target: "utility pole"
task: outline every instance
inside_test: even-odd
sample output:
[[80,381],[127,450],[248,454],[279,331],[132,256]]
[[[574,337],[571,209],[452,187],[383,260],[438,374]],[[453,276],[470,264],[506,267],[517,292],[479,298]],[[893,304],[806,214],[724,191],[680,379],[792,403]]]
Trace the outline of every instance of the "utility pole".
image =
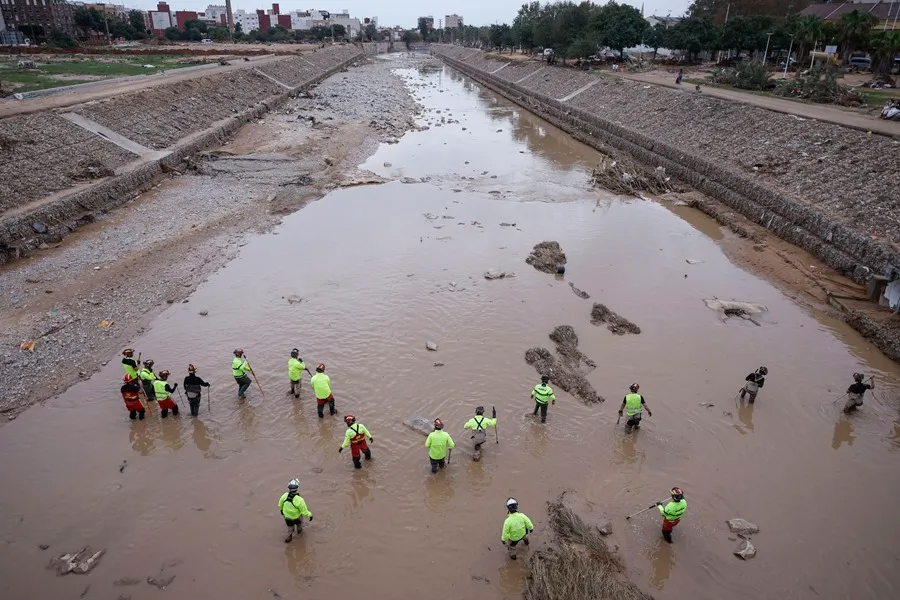
[[792,47],[794,39],[794,35],[790,36],[790,41],[789,50],[787,56],[785,60],[785,69],[783,78],[787,80],[787,73],[791,58]]
[[231,4],[231,0],[225,0],[226,12],[226,27],[228,31],[228,38],[230,42],[233,41],[233,33],[234,29],[233,16]]
[[108,14],[106,11],[106,6],[104,3],[104,20],[107,40],[107,44],[111,46],[110,31],[109,33],[108,20]]
[[767,42],[764,54],[763,62],[763,66],[765,67],[767,56],[769,46],[771,38],[773,34],[772,32],[768,33],[767,34]]

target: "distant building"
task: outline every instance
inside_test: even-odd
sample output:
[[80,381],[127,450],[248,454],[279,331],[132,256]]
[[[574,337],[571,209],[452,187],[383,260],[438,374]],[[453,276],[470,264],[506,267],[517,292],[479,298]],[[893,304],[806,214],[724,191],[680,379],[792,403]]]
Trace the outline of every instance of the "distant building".
[[421,17],[416,21],[424,20],[426,27],[427,30],[430,31],[434,29],[434,18],[431,16],[423,16],[425,17]]
[[660,16],[652,15],[645,17],[645,19],[651,27],[655,27],[658,24],[663,24],[668,28],[676,25],[684,19],[682,17]]
[[449,29],[455,29],[463,25],[463,17],[459,15],[455,14],[445,15],[445,27]]
[[47,38],[54,30],[73,35],[77,33],[73,15],[74,6],[62,0],[0,0],[0,20],[6,30],[19,31],[33,41],[37,38]]
[[127,12],[124,5],[120,5],[104,3],[85,3],[84,7],[88,9],[94,9],[101,13],[105,13],[108,15],[125,15]]
[[148,11],[151,33],[156,37],[164,37],[165,30],[176,25],[175,14],[172,12],[167,3],[163,2],[159,2],[155,11]]
[[823,20],[833,22],[840,21],[844,15],[854,11],[867,12],[875,16],[879,20],[874,29],[893,29],[895,24],[900,25],[898,17],[900,13],[900,2],[880,0],[855,0],[855,2],[836,4],[813,4],[799,12],[803,16],[816,16]]
[[234,21],[236,26],[240,23],[241,29],[244,33],[248,33],[251,31],[259,29],[259,20],[256,12],[249,13],[243,9],[239,9],[233,15]]

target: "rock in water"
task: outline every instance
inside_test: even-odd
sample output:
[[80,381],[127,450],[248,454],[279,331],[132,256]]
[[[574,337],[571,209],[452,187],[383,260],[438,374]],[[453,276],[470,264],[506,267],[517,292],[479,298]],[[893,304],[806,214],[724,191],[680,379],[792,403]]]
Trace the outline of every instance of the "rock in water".
[[745,560],[749,560],[755,556],[757,552],[756,549],[750,541],[745,539],[741,542],[739,546],[734,552],[735,555]]
[[427,350],[432,351],[437,351],[438,349],[438,345],[434,342],[430,340],[428,340],[425,345]]
[[514,273],[502,271],[496,269],[492,269],[484,272],[484,278],[488,280],[502,279],[506,278],[515,277]]
[[727,521],[730,531],[742,537],[746,537],[755,534],[759,532],[759,527],[756,525],[750,522],[740,518],[735,518]]

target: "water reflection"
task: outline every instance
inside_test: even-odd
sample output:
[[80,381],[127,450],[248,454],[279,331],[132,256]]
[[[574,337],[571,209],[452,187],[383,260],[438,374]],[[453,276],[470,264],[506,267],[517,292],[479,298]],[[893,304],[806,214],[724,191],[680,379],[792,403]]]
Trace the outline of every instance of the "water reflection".
[[637,472],[640,473],[646,457],[645,450],[639,449],[637,440],[639,429],[630,433],[620,432],[616,437],[616,441],[614,459],[614,464],[633,464],[638,463],[638,468]]
[[180,449],[184,446],[184,441],[182,435],[182,426],[183,412],[178,417],[174,417],[170,414],[168,418],[160,422],[162,433],[161,439],[166,446],[172,451],[176,451]]
[[425,504],[429,510],[436,513],[452,499],[454,492],[453,479],[448,469],[459,468],[451,465],[436,474],[427,473],[424,480],[425,494]]
[[842,414],[839,420],[835,423],[832,441],[832,448],[836,450],[840,448],[845,442],[848,446],[852,446],[856,438],[853,432],[853,426],[851,421],[847,416]]
[[247,401],[239,401],[237,409],[238,415],[238,424],[245,442],[249,443],[255,441],[257,437],[257,422],[256,409]]
[[522,545],[518,546],[519,550],[519,559],[515,561],[510,560],[506,557],[507,552],[506,548],[498,542],[495,544],[491,544],[491,548],[496,552],[501,554],[504,564],[498,570],[499,584],[501,592],[509,597],[511,595],[521,595],[525,579],[527,575],[527,564],[528,556],[523,551]]
[[552,422],[552,417],[548,415],[546,423],[540,423],[539,418],[530,416],[525,417],[530,420],[534,419],[534,422],[530,424],[526,429],[526,449],[531,456],[539,458],[545,456],[549,448],[550,439],[549,426]]
[[155,450],[155,442],[154,437],[151,432],[151,421],[145,420],[143,421],[138,420],[134,421],[130,421],[129,440],[134,451],[143,456],[148,456]]
[[200,418],[195,418],[191,420],[192,436],[193,441],[198,450],[203,454],[204,458],[210,458],[210,452],[215,435],[211,433],[206,424]]
[[466,479],[470,489],[476,495],[480,495],[490,487],[492,480],[491,469],[485,467],[485,461],[488,460],[487,454],[483,449],[489,445],[487,443],[482,446],[482,457],[480,461],[471,460],[467,458]]
[[364,501],[370,500],[376,485],[376,481],[370,467],[371,462],[368,462],[363,469],[353,469],[353,474],[351,478],[350,507],[355,510],[361,507]]
[[654,546],[652,546],[648,554],[651,562],[650,583],[654,589],[661,590],[670,576],[675,563],[675,555],[673,546],[665,541],[660,537]]
[[745,434],[754,430],[753,419],[752,421],[755,404],[746,401],[742,399],[738,401],[738,418],[742,425],[734,424],[735,429],[742,434]]
[[[294,578],[298,585],[307,585],[311,582],[315,555],[314,544],[308,541],[308,533],[305,528],[301,535],[295,535],[292,542],[284,544],[284,552],[285,560],[288,570]],[[304,528],[310,527],[306,522]]]

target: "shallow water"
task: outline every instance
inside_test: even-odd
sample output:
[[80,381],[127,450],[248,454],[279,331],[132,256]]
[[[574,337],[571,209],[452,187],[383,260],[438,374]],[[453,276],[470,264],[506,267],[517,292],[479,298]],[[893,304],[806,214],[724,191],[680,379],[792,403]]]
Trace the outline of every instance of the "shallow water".
[[[117,356],[98,374],[0,429],[0,449],[7,458],[0,470],[0,596],[11,599],[74,597],[91,583],[87,598],[159,596],[154,587],[114,587],[117,578],[153,576],[165,560],[180,558],[167,597],[257,598],[365,594],[372,597],[516,598],[523,590],[525,561],[509,564],[499,543],[505,500],[513,494],[535,522],[538,539],[548,528],[544,502],[574,488],[608,514],[632,578],[658,598],[884,598],[897,596],[895,499],[898,495],[898,369],[844,325],[800,308],[767,282],[731,264],[716,242],[727,235],[698,212],[609,196],[584,184],[597,154],[551,126],[450,72],[424,73],[403,71],[432,123],[438,109],[462,122],[409,134],[396,145],[383,147],[364,166],[387,176],[429,178],[428,183],[369,186],[337,191],[286,219],[274,233],[256,238],[185,303],[168,308],[133,345],[180,381],[191,362],[213,386],[211,415],[204,405],[200,416],[128,422],[118,391],[121,372]],[[582,351],[599,364],[588,378],[608,402],[587,407],[561,391],[545,426],[525,417],[536,372],[523,361],[525,349],[540,344],[554,350],[547,334],[562,323],[575,327]],[[309,366],[326,363],[340,415],[350,411],[372,431],[374,460],[355,472],[348,456],[337,453],[345,429],[339,417],[317,419],[307,379],[299,402],[287,396],[286,360],[295,345]],[[459,446],[445,472],[431,476],[422,436],[402,425],[411,417],[442,418]],[[690,507],[670,547],[659,538],[658,519],[651,511],[626,523],[624,516],[663,498],[673,484],[684,488]],[[294,542],[285,545],[276,501],[293,476],[316,518]],[[471,462],[462,426],[480,403],[499,412],[499,444],[488,442],[481,462]],[[59,577],[44,568],[50,557],[88,545],[109,551],[92,574]],[[618,405],[631,382],[638,381],[654,415],[635,436],[615,427]],[[876,393],[856,416],[843,417],[833,401],[857,370],[878,375]],[[541,273],[523,262],[533,244],[557,239],[569,258],[565,280]],[[230,371],[231,349],[245,348],[266,395],[253,386],[247,403],[238,404]],[[765,303],[761,324],[723,319],[702,303],[711,296]],[[741,562],[724,521],[739,516],[759,524],[757,559]],[[641,327],[641,335],[620,337],[590,323],[591,305],[600,301]],[[762,363],[771,370],[756,405],[737,405],[733,398],[745,375]],[[492,268],[516,272],[514,279],[486,281],[481,273]],[[569,281],[592,296],[584,301],[570,291]],[[429,338],[440,346],[436,353],[424,349]]]

